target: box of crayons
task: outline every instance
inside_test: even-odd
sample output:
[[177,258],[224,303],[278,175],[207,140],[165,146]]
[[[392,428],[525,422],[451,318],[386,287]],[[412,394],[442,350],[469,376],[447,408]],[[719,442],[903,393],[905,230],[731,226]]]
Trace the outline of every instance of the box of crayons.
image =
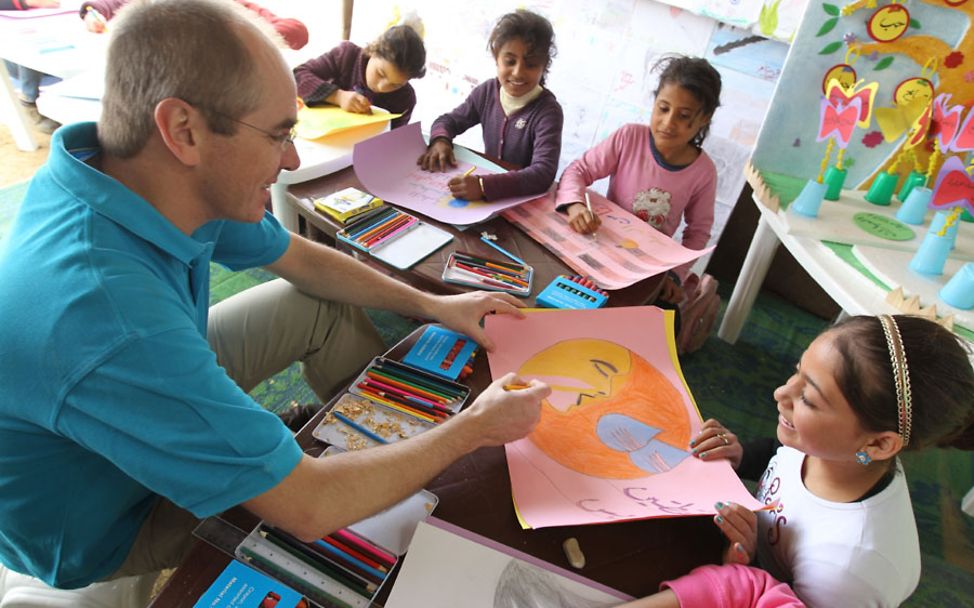
[[235,552],[238,559],[280,581],[302,594],[311,602],[321,607],[344,606],[363,608],[369,606],[407,549],[417,525],[433,511],[438,501],[436,495],[424,490],[378,514],[309,543],[302,541],[284,531],[262,522],[240,543]]
[[608,299],[608,294],[598,288],[593,280],[578,276],[558,275],[536,298],[536,304],[542,307],[566,309],[592,309],[599,308],[605,305]]
[[452,234],[421,221],[414,216],[387,205],[382,211],[351,224],[336,233],[337,239],[390,265],[400,269],[408,269],[453,239]]
[[480,256],[454,251],[450,256],[441,278],[446,282],[468,286],[486,290],[503,291],[521,297],[528,297],[532,291],[533,267],[512,262],[491,260]]
[[457,380],[463,371],[471,362],[479,346],[474,340],[467,336],[439,325],[428,325],[421,335],[403,358],[402,363],[434,374],[450,380]]

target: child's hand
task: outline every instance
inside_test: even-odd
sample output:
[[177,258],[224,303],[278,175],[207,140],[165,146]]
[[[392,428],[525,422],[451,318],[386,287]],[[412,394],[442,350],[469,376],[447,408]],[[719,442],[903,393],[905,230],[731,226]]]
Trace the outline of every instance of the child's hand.
[[423,170],[432,171],[445,171],[450,167],[455,167],[457,163],[454,155],[452,143],[444,139],[436,139],[428,148],[426,152],[420,156],[417,162]]
[[350,91],[341,90],[337,92],[338,104],[341,108],[349,112],[365,114],[371,114],[371,105],[368,98],[358,93]]
[[104,21],[100,18],[92,11],[88,11],[85,16],[84,21],[87,31],[94,33],[103,33],[106,27]]
[[658,299],[671,304],[679,304],[684,298],[684,292],[682,288],[671,276],[667,275],[663,281]]
[[755,513],[735,503],[728,503],[718,502],[714,506],[717,511],[714,521],[730,543],[724,553],[723,564],[740,564],[747,565],[754,559],[757,545],[757,517]]
[[480,179],[472,175],[466,176],[458,176],[449,180],[448,185],[452,195],[457,199],[469,201],[478,201],[483,200],[484,194],[480,186]]
[[569,224],[574,231],[581,234],[590,234],[595,232],[602,223],[598,215],[590,212],[584,203],[572,203],[567,209],[569,220]]
[[714,419],[708,419],[702,426],[700,431],[696,437],[692,439],[689,445],[692,455],[703,460],[713,460],[723,458],[728,459],[735,470],[739,467],[743,456],[743,449],[736,435],[727,430],[721,423]]

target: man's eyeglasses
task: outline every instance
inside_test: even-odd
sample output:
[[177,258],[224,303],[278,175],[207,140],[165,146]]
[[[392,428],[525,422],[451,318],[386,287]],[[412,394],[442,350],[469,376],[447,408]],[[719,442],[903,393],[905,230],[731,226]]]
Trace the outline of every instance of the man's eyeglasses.
[[250,123],[233,117],[204,105],[191,102],[186,102],[198,107],[205,107],[207,111],[257,131],[266,136],[281,147],[282,150],[287,150],[288,145],[293,144],[297,134],[296,126],[292,126],[288,133],[275,133],[254,125]]

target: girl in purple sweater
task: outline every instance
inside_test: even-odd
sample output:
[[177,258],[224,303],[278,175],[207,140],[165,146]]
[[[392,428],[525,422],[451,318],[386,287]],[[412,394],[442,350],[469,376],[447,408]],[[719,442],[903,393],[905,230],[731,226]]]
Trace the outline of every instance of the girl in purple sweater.
[[426,51],[421,37],[411,25],[397,25],[389,29],[364,49],[347,40],[320,57],[310,60],[294,69],[298,94],[308,106],[327,104],[337,105],[349,112],[369,114],[373,104],[390,112],[403,114],[391,122],[392,129],[407,124],[417,101],[415,91],[407,81],[425,76]]
[[[567,167],[562,176],[556,198],[556,207],[567,211],[571,228],[582,234],[594,233],[600,224],[598,216],[589,211],[583,201],[585,189],[597,180],[609,176],[608,198],[670,237],[676,231],[682,218],[686,223],[682,241],[687,248],[698,250],[707,245],[713,224],[717,178],[715,166],[702,147],[713,113],[719,105],[721,76],[705,59],[677,56],[662,59],[654,68],[661,71],[650,123],[625,125]],[[667,275],[659,297],[663,302],[678,303],[684,298],[680,283],[690,273],[688,264]]]
[[489,37],[488,47],[496,61],[497,76],[476,87],[462,104],[451,112],[441,116],[433,123],[428,150],[417,160],[424,170],[441,171],[456,165],[452,141],[457,136],[476,124],[482,124],[485,153],[524,168],[500,174],[462,176],[450,180],[449,185],[453,197],[466,200],[494,200],[522,195],[541,194],[551,186],[557,171],[561,147],[563,116],[561,107],[551,92],[543,87],[545,75],[556,52],[553,29],[548,19],[529,11],[519,9],[500,18]]

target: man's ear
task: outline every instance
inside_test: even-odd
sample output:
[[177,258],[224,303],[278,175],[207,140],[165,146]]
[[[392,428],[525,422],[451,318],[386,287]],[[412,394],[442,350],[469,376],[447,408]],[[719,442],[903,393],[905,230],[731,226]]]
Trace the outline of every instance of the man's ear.
[[202,130],[206,128],[205,119],[197,109],[183,100],[176,98],[166,98],[157,103],[154,113],[154,120],[163,142],[166,147],[178,161],[187,166],[192,167],[199,164],[201,156],[199,147],[201,142]]

